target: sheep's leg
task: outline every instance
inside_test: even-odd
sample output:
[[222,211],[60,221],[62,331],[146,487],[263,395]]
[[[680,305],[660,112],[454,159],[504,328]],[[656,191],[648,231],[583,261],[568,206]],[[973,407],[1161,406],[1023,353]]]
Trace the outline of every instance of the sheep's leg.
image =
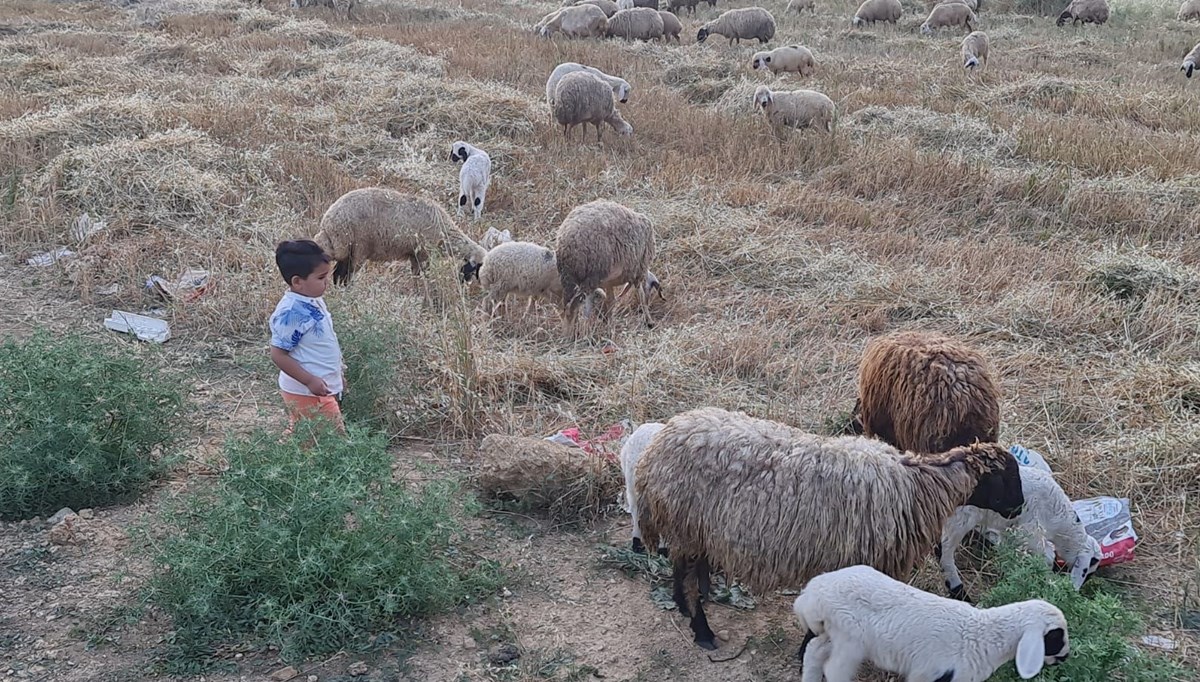
[[457,216],[461,217],[464,212],[464,208],[467,202],[468,197],[465,192],[460,191],[456,213]]
[[682,616],[690,618],[692,613],[687,600],[685,586],[686,580],[690,567],[690,563],[688,559],[676,556],[673,562],[673,600]]
[[958,524],[949,523],[945,529],[945,534],[934,549],[944,576],[945,584],[950,598],[962,601],[971,602],[969,596],[966,592],[955,561],[956,552],[966,534],[971,529],[962,527]]
[[830,641],[827,633],[816,637],[810,631],[806,636],[800,650],[803,662],[801,682],[822,682],[824,678],[824,669],[830,653]]
[[707,600],[711,592],[711,567],[706,557],[700,557],[696,562],[694,570],[696,576],[700,598]]
[[689,590],[688,599],[689,605],[694,604],[694,608],[690,623],[691,628],[694,634],[694,642],[703,649],[710,650],[716,650],[715,636],[708,622],[699,598],[698,589],[694,593]]
[[862,655],[855,645],[829,640],[827,659],[824,665],[824,674],[827,682],[852,682],[858,669],[862,662]]

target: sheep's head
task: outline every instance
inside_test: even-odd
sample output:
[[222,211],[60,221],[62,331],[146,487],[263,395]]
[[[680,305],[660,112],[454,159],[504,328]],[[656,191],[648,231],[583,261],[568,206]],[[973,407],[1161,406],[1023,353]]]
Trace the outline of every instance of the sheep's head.
[[979,63],[977,58],[973,56],[968,56],[965,61],[964,68],[971,69],[975,68]]
[[1016,518],[1021,512],[1025,501],[1020,473],[1020,466],[1008,450],[995,443],[978,443],[953,449],[948,454],[947,462],[962,461],[977,480],[975,487],[965,504],[993,511],[1008,519]]
[[697,43],[702,43],[706,40],[709,35],[709,29],[701,27],[697,34]]
[[756,90],[754,94],[753,100],[755,108],[760,108],[764,110],[773,103],[773,94],[767,86],[759,86]]
[[479,278],[479,272],[482,266],[482,263],[473,263],[469,260],[465,260],[464,263],[460,269],[461,280],[465,283],[469,283],[473,277],[477,282]]
[[1070,649],[1066,618],[1058,608],[1043,600],[1029,600],[1019,604],[1025,617],[1022,635],[1018,643],[1014,662],[1021,679],[1030,679],[1040,673],[1044,666],[1053,666],[1069,658]]
[[1189,60],[1190,61],[1185,61],[1181,67],[1181,71],[1185,71],[1185,76],[1190,79],[1192,76],[1195,69],[1195,63]]
[[622,135],[630,135],[634,132],[631,124],[624,120],[619,110],[614,108],[613,112],[605,121],[618,133]]
[[920,28],[920,32],[925,35],[932,35],[933,32],[928,22],[924,22]]
[[614,97],[618,102],[623,104],[628,102],[629,95],[632,89],[631,85],[627,82],[621,79],[613,89]]
[[853,27],[861,27],[865,22],[861,17],[856,15],[853,18],[851,23]]
[[752,68],[756,70],[763,68],[767,68],[767,66],[771,61],[770,52],[761,52],[755,53],[752,58]]
[[458,162],[465,161],[470,156],[469,145],[462,141],[457,141],[453,143],[450,155],[450,160],[454,162]]

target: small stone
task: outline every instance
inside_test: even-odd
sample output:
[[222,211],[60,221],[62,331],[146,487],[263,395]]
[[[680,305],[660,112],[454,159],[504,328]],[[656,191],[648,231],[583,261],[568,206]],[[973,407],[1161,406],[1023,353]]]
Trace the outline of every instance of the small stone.
[[366,663],[362,661],[357,661],[349,666],[347,670],[348,674],[353,677],[360,677],[368,674],[369,669]]
[[290,666],[277,670],[270,675],[271,679],[280,682],[286,681],[295,677],[300,673],[293,667]]
[[81,518],[85,520],[92,520],[95,516],[94,512],[91,508],[79,510],[78,515]]
[[306,682],[318,682],[318,678],[319,679],[317,675],[310,675],[306,677]]
[[495,648],[488,653],[489,662],[493,665],[501,666],[512,662],[520,658],[520,652],[513,644],[504,644]]
[[721,630],[717,632],[717,636],[720,640],[725,641],[729,641],[730,635],[728,630]]
[[508,598],[513,596],[512,592],[506,588],[502,588],[501,596],[504,598]]
[[46,524],[52,526],[53,526],[61,522],[69,516],[75,516],[76,514],[73,510],[67,507],[64,507],[47,520]]
[[243,659],[244,658],[244,654],[240,653],[236,653],[234,657],[234,659],[239,661]]
[[472,637],[464,637],[462,644],[462,648],[466,650],[474,650],[477,648],[477,644]]

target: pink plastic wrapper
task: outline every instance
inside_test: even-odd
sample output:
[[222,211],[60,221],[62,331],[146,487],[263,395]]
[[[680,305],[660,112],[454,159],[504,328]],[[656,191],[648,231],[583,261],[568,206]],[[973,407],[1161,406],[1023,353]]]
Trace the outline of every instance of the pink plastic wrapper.
[[[588,440],[583,440],[578,427],[570,427],[544,439],[568,446],[579,447],[589,454],[597,454],[614,463],[617,461],[620,445],[628,434],[631,425],[626,419],[610,426],[605,432]],[[607,447],[606,444],[615,441],[615,447]]]

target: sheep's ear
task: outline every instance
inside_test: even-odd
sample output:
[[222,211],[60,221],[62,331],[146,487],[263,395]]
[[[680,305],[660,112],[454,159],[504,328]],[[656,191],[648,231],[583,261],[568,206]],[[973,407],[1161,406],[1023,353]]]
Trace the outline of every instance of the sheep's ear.
[[1022,679],[1030,679],[1037,675],[1042,669],[1045,656],[1043,635],[1039,627],[1030,626],[1023,634],[1018,644],[1015,662],[1018,673]]
[[769,63],[771,62],[771,58],[770,56],[766,56],[764,61],[767,63]]

